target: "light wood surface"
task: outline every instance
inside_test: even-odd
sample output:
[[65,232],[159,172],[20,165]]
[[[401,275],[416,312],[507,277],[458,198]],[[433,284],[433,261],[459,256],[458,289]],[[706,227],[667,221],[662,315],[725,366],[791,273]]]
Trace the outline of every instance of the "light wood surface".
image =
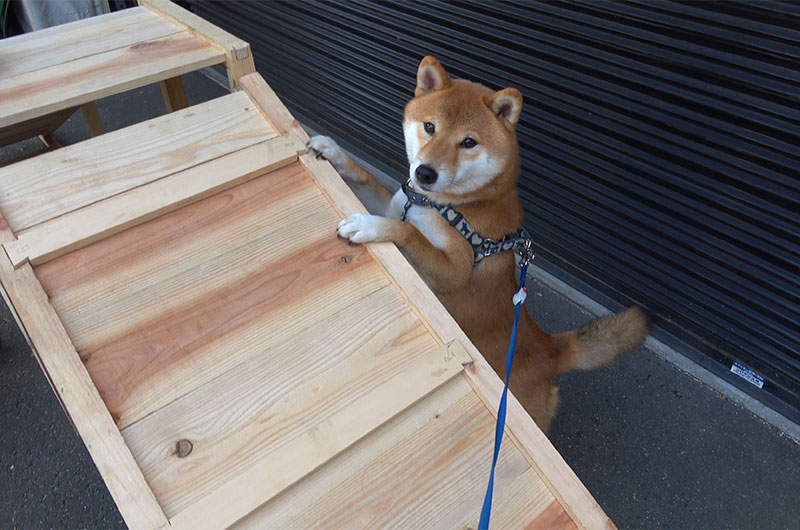
[[[492,455],[492,439],[485,434],[494,430],[493,419],[464,377],[457,377],[413,407],[400,414],[352,448],[247,516],[237,526],[243,528],[474,528],[478,520],[486,485],[488,465]],[[492,528],[531,528],[538,515],[556,500],[513,444],[502,446],[498,463]]]
[[[0,255],[0,279],[17,315],[24,324],[26,333],[33,345],[35,353],[59,399],[92,458],[126,522],[131,526],[141,528],[161,528],[167,525],[167,520],[98,393],[34,273],[29,265],[15,270],[4,255]],[[5,219],[0,214],[0,241],[8,241],[14,238]]]
[[304,147],[296,140],[279,137],[228,154],[201,165],[192,167],[151,183],[147,186],[141,186],[46,221],[20,233],[17,240],[3,244],[5,249],[15,268],[28,261],[35,266],[99,240],[244,182],[256,176],[285,166],[297,159],[297,152]]
[[262,117],[245,94],[234,93],[215,100],[110,133],[6,167],[0,174],[0,206],[14,231],[19,231],[103,199],[232,152],[275,137],[275,133]]
[[219,28],[168,0],[139,0],[140,5],[144,6],[187,30],[194,35],[223,51],[226,57],[225,65],[228,73],[230,88],[237,91],[240,87],[239,81],[242,76],[255,72],[254,60],[248,43],[237,37]]
[[66,107],[75,106],[107,96],[187,73],[208,66],[224,62],[226,55],[203,40],[183,32],[170,35],[103,52],[10,77],[0,78],[0,92],[4,96],[0,101],[0,128],[51,113]]
[[92,55],[130,46],[149,40],[163,37],[181,32],[183,29],[165,20],[144,7],[136,7],[47,28],[6,39],[0,40],[0,71],[8,78],[52,66],[63,64]]

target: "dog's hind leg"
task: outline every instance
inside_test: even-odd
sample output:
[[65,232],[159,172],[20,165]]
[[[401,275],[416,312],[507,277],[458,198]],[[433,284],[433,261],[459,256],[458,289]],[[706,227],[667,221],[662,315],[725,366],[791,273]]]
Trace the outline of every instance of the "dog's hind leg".
[[348,183],[355,194],[367,208],[370,213],[383,216],[388,208],[391,198],[391,194],[377,182],[373,175],[350,158],[338,145],[334,140],[326,136],[313,136],[308,143],[308,148],[329,161]]

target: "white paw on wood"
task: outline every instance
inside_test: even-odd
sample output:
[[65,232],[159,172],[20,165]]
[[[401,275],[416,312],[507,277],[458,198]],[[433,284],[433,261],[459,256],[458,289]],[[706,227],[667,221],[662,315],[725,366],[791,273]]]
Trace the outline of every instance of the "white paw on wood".
[[388,236],[388,226],[389,220],[378,216],[360,213],[356,213],[344,219],[339,223],[337,232],[340,237],[345,238],[354,243],[361,243],[381,241],[385,241]]
[[345,153],[332,138],[325,136],[313,136],[309,141],[307,145],[309,149],[330,162],[339,171],[347,161],[347,156]]

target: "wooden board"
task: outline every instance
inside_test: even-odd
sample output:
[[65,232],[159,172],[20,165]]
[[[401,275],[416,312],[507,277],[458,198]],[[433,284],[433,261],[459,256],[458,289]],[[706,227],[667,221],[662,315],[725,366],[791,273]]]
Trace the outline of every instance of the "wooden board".
[[[491,461],[491,447],[485,434],[493,429],[493,419],[464,377],[454,379],[414,407],[405,411],[350,450],[248,515],[237,526],[244,528],[467,528],[476,526],[485,491],[487,463]],[[501,450],[497,471],[497,487],[494,502],[493,528],[568,528],[573,526],[545,484],[540,480],[523,455],[513,444],[504,444]],[[550,515],[555,511],[563,518],[557,521]]]
[[0,79],[0,92],[5,96],[0,102],[0,127],[18,123],[68,107],[73,106],[190,72],[208,66],[221,63],[225,60],[224,54],[204,41],[185,33],[178,33],[78,59],[65,64],[59,64],[8,78]]
[[275,137],[275,133],[243,93],[234,93],[209,103],[199,105],[110,133],[9,166],[0,173],[0,206],[13,230],[20,232],[25,229],[109,197],[238,150]]
[[163,37],[181,32],[181,28],[161,18],[146,8],[136,7],[52,27],[18,36],[11,39],[0,40],[0,70],[8,78],[48,67],[61,65],[83,58],[116,49],[129,47],[142,42]]
[[282,137],[259,143],[220,157],[206,164],[191,167],[153,182],[152,185],[137,187],[59,216],[20,232],[16,241],[6,243],[3,247],[16,268],[26,261],[37,265],[138,224],[244,182],[258,175],[284,166],[296,160],[298,148],[303,148],[298,142]]

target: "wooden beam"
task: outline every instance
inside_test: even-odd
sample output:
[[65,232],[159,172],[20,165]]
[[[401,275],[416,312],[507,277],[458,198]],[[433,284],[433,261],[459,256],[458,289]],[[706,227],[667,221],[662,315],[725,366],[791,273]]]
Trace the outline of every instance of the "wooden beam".
[[196,15],[167,0],[139,0],[139,4],[150,9],[176,24],[183,27],[193,34],[201,38],[224,52],[226,56],[226,66],[231,90],[236,90],[240,88],[239,81],[242,76],[256,72],[250,46],[247,42],[227,32]]
[[0,146],[11,144],[20,141],[39,136],[49,136],[74,113],[77,107],[71,107],[50,114],[12,125],[6,127],[0,128]]
[[[549,485],[555,496],[579,528],[614,528],[613,523],[514,396],[509,392],[506,431]],[[430,289],[424,283],[395,245],[388,243],[369,244],[370,251],[393,279],[401,286],[411,306],[416,308],[444,342],[457,341],[465,346],[474,363],[465,371],[465,375],[491,412],[496,415],[503,388],[503,383]],[[308,137],[277,96],[257,73],[242,78],[242,86],[277,130],[284,134],[291,130],[306,142]],[[343,215],[367,212],[330,163],[307,154],[300,157],[300,161],[314,177]]]
[[278,137],[191,168],[55,218],[21,232],[17,240],[4,243],[4,248],[14,266],[18,267],[27,262],[38,265],[99,240],[244,182],[258,175],[286,166],[296,160],[298,150],[304,150],[304,146],[294,138]]
[[[30,266],[15,270],[5,256],[0,255],[0,280],[16,312],[25,324],[25,329],[33,344],[35,353],[59,399],[95,463],[108,489],[127,525],[132,528],[161,528],[168,525],[167,519],[112,419],[61,323]],[[4,218],[0,217],[0,241],[7,242],[14,238]]]
[[182,81],[180,76],[174,77],[160,82],[163,97],[167,112],[171,112],[189,107]]
[[81,105],[81,109],[88,128],[92,137],[98,136],[104,133],[104,127],[95,102],[91,101]]

